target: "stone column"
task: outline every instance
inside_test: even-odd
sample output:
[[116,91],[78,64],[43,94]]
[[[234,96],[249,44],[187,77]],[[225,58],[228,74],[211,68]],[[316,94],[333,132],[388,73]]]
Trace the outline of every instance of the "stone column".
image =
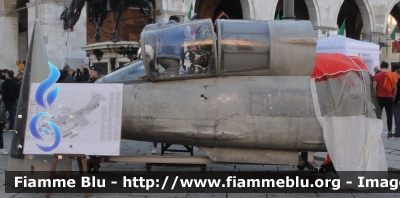
[[283,15],[282,19],[285,20],[295,20],[296,18],[294,14],[294,0],[283,0]]
[[339,28],[336,21],[338,16],[339,11],[341,7],[341,3],[338,1],[323,0],[319,0],[318,3],[318,7],[316,7],[316,10],[319,15],[320,18],[318,19],[319,23],[318,25],[314,24],[314,28],[316,32],[318,38],[325,38],[333,35],[337,35]]
[[[155,21],[156,23],[161,22],[167,22],[170,16],[175,15],[179,16],[181,18],[181,22],[185,22],[189,20],[187,19],[189,10],[192,1],[181,1],[169,0],[165,1],[157,0],[154,2],[157,4],[152,6],[156,8],[154,13],[155,17]],[[196,0],[193,0],[193,7],[194,5],[195,7]]]
[[[48,54],[48,60],[61,69],[64,65],[66,63],[70,64],[74,69],[83,67],[86,54],[81,48],[85,46],[87,41],[86,36],[86,5],[82,10],[80,18],[74,28],[74,32],[65,31],[63,28],[63,22],[59,20],[61,12],[69,5],[70,1],[68,0],[40,0],[39,5],[39,19],[41,24],[44,40]],[[30,43],[35,17],[35,0],[31,0],[27,5],[28,9],[28,38]],[[68,38],[68,44],[67,41],[67,36]]]
[[[390,45],[391,47],[391,40],[387,40],[387,36],[388,37],[385,33],[379,32],[372,32],[368,35],[363,35],[363,40],[365,41],[374,43],[379,45],[379,42],[381,42],[384,44]],[[391,50],[391,48],[381,47],[380,50],[380,61],[378,62],[385,61],[386,61],[387,57],[387,53],[386,49]]]
[[4,1],[5,6],[0,11],[0,65],[0,69],[12,69],[16,72],[16,63],[15,63],[18,59],[18,16],[19,16],[18,12],[13,12],[15,8],[15,5],[6,4]]

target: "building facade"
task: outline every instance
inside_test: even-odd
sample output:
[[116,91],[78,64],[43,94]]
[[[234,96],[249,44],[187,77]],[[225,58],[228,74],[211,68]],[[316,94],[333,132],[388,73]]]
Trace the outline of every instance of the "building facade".
[[[381,44],[381,60],[386,60],[395,64],[400,62],[398,50],[392,50],[392,41],[389,36],[400,18],[400,0],[295,0],[295,14],[297,20],[310,20],[314,27],[316,38],[323,38],[336,35],[339,28],[345,20],[346,30],[346,36],[351,38]],[[39,19],[42,25],[44,38],[48,52],[49,60],[60,68],[66,62],[77,68],[82,68],[84,64],[84,59],[87,55],[81,48],[96,41],[93,37],[95,29],[88,19],[85,7],[73,32],[63,31],[63,24],[59,19],[60,14],[69,4],[71,0],[40,0],[39,7]],[[156,22],[166,21],[170,15],[178,15],[186,19],[190,8],[190,4],[194,3],[194,10],[203,18],[210,18],[214,21],[218,19],[271,20],[275,20],[278,15],[283,17],[283,0],[151,0],[155,9],[154,13]],[[0,69],[5,68],[12,69],[16,68],[15,61],[25,59],[28,45],[35,18],[35,0],[0,0]],[[124,12],[119,29],[121,39],[127,41],[139,41],[142,28],[146,25],[146,16],[140,14],[138,8],[131,8]],[[102,32],[103,41],[112,41],[111,35],[114,25],[115,14],[111,12],[103,25]]]

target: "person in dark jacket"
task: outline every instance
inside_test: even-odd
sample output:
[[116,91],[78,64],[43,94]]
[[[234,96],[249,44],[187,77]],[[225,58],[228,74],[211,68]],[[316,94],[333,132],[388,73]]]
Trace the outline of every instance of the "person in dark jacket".
[[87,68],[83,68],[82,73],[81,71],[80,75],[75,78],[75,82],[80,83],[88,82],[89,80],[89,70]]
[[[22,80],[23,76],[23,72],[20,72],[18,73],[16,78],[18,82],[19,90],[21,89]],[[18,97],[19,99],[19,95],[18,93]]]
[[90,78],[89,81],[90,83],[94,83],[99,77],[100,79],[101,69],[99,66],[92,66],[90,67],[89,78]]
[[17,102],[19,93],[19,89],[18,82],[14,77],[14,73],[12,70],[8,70],[6,76],[6,80],[3,82],[2,87],[3,94],[3,99],[5,106],[6,109],[9,113],[10,126],[9,127],[10,130],[13,130],[16,114]]
[[6,74],[8,70],[7,69],[3,69],[2,71],[1,69],[0,75],[0,79],[5,80],[6,78]]
[[88,82],[90,78],[89,69],[87,68],[83,68],[82,77],[82,82]]
[[78,68],[76,71],[76,76],[74,78],[76,83],[81,83],[82,81],[82,73],[80,69]]
[[74,71],[71,67],[71,66],[67,64],[63,67],[63,71],[62,69],[58,82],[57,80],[57,83],[74,83],[75,81],[73,77],[72,76],[72,75]]
[[0,154],[4,155],[8,155],[8,152],[4,149],[3,132],[4,129],[8,129],[8,126],[6,114],[6,110],[4,104],[2,100],[2,96],[3,94],[1,90],[0,91]]

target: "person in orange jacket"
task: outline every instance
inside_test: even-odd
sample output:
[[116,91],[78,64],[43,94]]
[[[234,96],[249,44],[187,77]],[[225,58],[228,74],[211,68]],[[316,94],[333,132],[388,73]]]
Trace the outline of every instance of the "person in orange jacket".
[[18,67],[18,72],[23,72],[24,71],[24,67],[25,67],[24,61],[17,61],[16,64]]
[[397,84],[397,78],[393,85],[391,71],[389,71],[388,66],[389,66],[387,62],[383,61],[380,66],[382,71],[375,75],[373,85],[373,90],[374,92],[377,96],[378,102],[382,112],[383,108],[385,108],[386,113],[387,117],[387,124],[388,132],[387,136],[388,138],[392,138],[394,137],[392,131],[393,113],[394,99],[396,95],[397,91],[396,82]]

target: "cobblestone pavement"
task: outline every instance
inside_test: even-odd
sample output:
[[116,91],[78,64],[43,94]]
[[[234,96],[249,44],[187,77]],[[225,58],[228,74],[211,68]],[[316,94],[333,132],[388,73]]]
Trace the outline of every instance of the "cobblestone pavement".
[[[256,198],[277,197],[347,197],[351,198],[372,197],[400,197],[400,194],[390,193],[370,193],[371,191],[360,193],[338,193],[334,194],[322,193],[268,193],[251,193],[247,194],[227,193],[208,194],[206,193],[187,193],[145,194],[131,193],[121,194],[113,194],[109,193],[105,194],[98,194],[92,193],[90,197],[183,197],[187,198],[196,197],[213,197],[217,198],[222,197],[227,198],[252,197]],[[292,166],[255,165],[225,164],[212,164],[207,166],[207,171],[294,171],[303,172],[299,174],[312,174],[306,170],[302,171],[298,171],[296,167]],[[40,198],[45,197],[44,193],[33,194],[21,193],[4,193],[5,186],[4,185],[5,181],[4,174],[7,168],[8,162],[8,155],[0,155],[0,198],[6,198],[10,197],[19,198]],[[131,141],[127,140],[122,140],[121,145],[121,155],[151,155],[152,144],[148,142]],[[388,164],[394,168],[399,167],[399,160],[400,150],[399,148],[400,138],[392,139],[383,138],[387,154]],[[120,162],[118,163],[102,163],[101,167],[101,171],[145,171],[145,164],[141,163],[136,163]],[[199,171],[199,167],[157,166],[152,168],[152,171]],[[4,132],[4,136],[5,148],[10,148],[12,132]],[[59,194],[53,193],[52,197],[60,198],[69,197],[83,197],[83,194]],[[190,154],[184,153],[170,153],[169,156],[187,156]],[[194,154],[196,156],[204,156],[196,147]],[[316,157],[316,162],[321,164],[321,161],[317,161],[325,155],[323,154]],[[77,165],[74,163],[74,169],[77,170]],[[158,150],[160,153],[160,145]],[[180,146],[175,146],[179,149]]]

